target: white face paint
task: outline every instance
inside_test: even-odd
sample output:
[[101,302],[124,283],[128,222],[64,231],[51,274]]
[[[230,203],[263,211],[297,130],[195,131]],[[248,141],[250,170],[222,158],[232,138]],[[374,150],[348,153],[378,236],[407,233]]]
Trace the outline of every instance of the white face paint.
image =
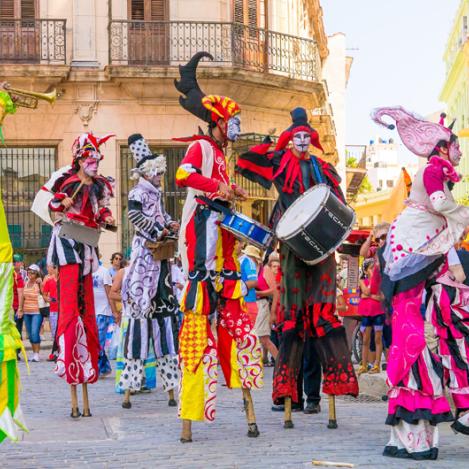
[[234,142],[238,139],[241,132],[241,124],[239,116],[234,116],[229,119],[227,125],[227,139],[230,141]]
[[296,150],[301,153],[307,152],[311,143],[311,137],[309,133],[304,131],[301,131],[294,134],[292,139],[293,145]]
[[96,152],[94,152],[89,154],[86,158],[81,160],[84,173],[89,177],[94,177],[96,176],[98,172],[99,162],[101,158],[100,154]]
[[449,148],[449,159],[452,165],[454,166],[458,166],[462,156],[458,139],[457,138],[454,142],[450,143]]
[[156,175],[148,177],[149,182],[156,187],[160,187],[161,186],[161,182],[163,175],[164,174],[156,174]]

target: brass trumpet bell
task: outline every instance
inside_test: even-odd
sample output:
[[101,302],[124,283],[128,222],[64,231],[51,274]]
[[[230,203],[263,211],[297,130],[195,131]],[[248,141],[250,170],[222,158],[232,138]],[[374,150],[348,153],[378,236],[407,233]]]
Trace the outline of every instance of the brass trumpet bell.
[[17,106],[25,107],[32,109],[36,109],[38,105],[38,100],[44,100],[51,104],[55,102],[57,98],[57,92],[55,88],[50,92],[46,93],[42,93],[30,91],[9,87],[5,90],[10,94],[10,96]]

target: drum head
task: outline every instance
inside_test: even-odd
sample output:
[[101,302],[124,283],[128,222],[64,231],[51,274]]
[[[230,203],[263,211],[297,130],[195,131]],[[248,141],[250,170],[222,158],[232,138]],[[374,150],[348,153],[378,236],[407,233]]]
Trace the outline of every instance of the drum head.
[[286,211],[278,223],[276,229],[276,234],[279,239],[285,239],[290,237],[296,233],[299,229],[307,224],[314,218],[321,208],[321,206],[328,196],[330,192],[330,188],[324,184],[320,184],[310,189],[295,201]]

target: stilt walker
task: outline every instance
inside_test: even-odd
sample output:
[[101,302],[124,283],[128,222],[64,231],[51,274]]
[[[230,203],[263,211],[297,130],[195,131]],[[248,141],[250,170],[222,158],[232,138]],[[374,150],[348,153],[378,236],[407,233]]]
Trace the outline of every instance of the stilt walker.
[[[335,409],[335,395],[358,395],[358,384],[351,361],[344,328],[335,313],[336,291],[336,264],[333,251],[323,256],[323,260],[315,265],[307,265],[289,245],[281,241],[280,253],[281,271],[280,303],[278,322],[282,329],[281,341],[274,371],[273,402],[284,399],[284,429],[293,428],[291,413],[292,402],[299,402],[302,396],[298,396],[297,381],[302,360],[303,342],[306,337],[312,337],[322,363],[323,375],[323,392],[329,395],[329,428],[337,428]],[[339,185],[340,179],[332,165],[309,153],[310,145],[322,150],[317,132],[309,125],[306,112],[302,107],[291,111],[292,125],[282,133],[274,151],[270,150],[271,142],[269,137],[260,145],[254,147],[237,159],[237,171],[248,179],[270,189],[273,183],[279,195],[271,217],[271,225],[275,229],[288,208],[300,200],[305,192],[320,184],[326,185],[341,206],[345,201]],[[307,205],[301,212],[306,220],[308,210],[315,210]],[[324,241],[318,232],[320,243]]]
[[[245,190],[230,184],[224,150],[228,142],[236,140],[240,132],[239,105],[228,97],[205,95],[199,88],[196,78],[196,68],[202,56],[213,59],[208,53],[199,52],[184,66],[180,66],[181,81],[176,82],[176,87],[185,97],[179,98],[182,107],[207,123],[209,127],[207,135],[199,135],[183,140],[191,143],[176,175],[177,185],[188,188],[188,194],[183,211],[179,249],[188,279],[181,302],[181,311],[185,314],[180,334],[180,359],[182,374],[180,397],[180,417],[183,421],[181,443],[192,442],[191,421],[213,421],[215,417],[216,388],[218,376],[217,368],[220,363],[228,388],[242,388],[248,426],[248,437],[259,436],[250,390],[262,387],[261,347],[257,337],[253,334],[244,303],[239,263],[235,250],[236,238],[229,232],[221,229],[218,222],[218,215],[197,197],[204,195],[228,207],[234,197],[246,198]],[[218,315],[217,336],[218,344],[213,337],[208,317],[216,311]]]
[[[468,416],[465,412],[469,409],[468,352],[469,332],[467,326],[468,316],[466,309],[468,289],[462,284],[464,273],[454,249],[469,224],[469,207],[457,204],[451,192],[452,186],[462,178],[456,170],[462,156],[457,135],[453,130],[454,122],[446,127],[443,113],[439,123],[430,122],[399,107],[378,108],[371,116],[375,122],[390,129],[396,128],[405,146],[416,155],[427,159],[427,163],[416,173],[405,209],[392,223],[387,239],[381,267],[389,280],[388,285],[383,291],[393,306],[392,321],[392,343],[388,357],[387,370],[389,390],[387,425],[391,426],[390,439],[383,452],[385,456],[418,460],[433,460],[438,458],[439,433],[438,424],[455,420],[444,392],[447,385],[459,413],[452,429],[469,433]],[[426,292],[426,313],[424,319],[421,310],[425,288]],[[397,125],[385,123],[384,117],[390,117]],[[462,135],[467,136],[467,128]]]
[[144,364],[152,348],[156,357],[156,365],[163,389],[168,395],[168,406],[177,406],[174,394],[179,382],[177,304],[172,288],[169,254],[156,261],[150,246],[163,241],[170,235],[176,236],[180,225],[165,211],[161,186],[161,181],[166,171],[166,157],[152,153],[141,133],[129,136],[128,144],[137,165],[131,172],[131,177],[139,182],[129,193],[128,216],[135,230],[132,246],[131,266],[122,283],[122,299],[124,312],[129,319],[124,344],[124,368],[120,376],[119,388],[124,389],[123,408],[131,408],[130,393],[141,389],[144,375]]
[[[36,202],[43,197],[49,197],[49,209],[56,213],[56,222],[54,226],[48,253],[48,264],[59,265],[58,282],[59,310],[57,333],[58,355],[55,372],[71,386],[72,418],[91,417],[87,385],[96,382],[98,378],[98,356],[100,350],[94,306],[92,274],[98,267],[97,243],[100,226],[114,225],[114,220],[108,207],[113,193],[110,181],[98,174],[99,163],[103,157],[99,149],[112,135],[99,138],[90,133],[84,133],[75,140],[72,147],[73,158],[71,167],[66,167],[54,174],[52,178],[41,190]],[[83,409],[80,413],[77,395],[77,386],[81,383],[83,394]]]

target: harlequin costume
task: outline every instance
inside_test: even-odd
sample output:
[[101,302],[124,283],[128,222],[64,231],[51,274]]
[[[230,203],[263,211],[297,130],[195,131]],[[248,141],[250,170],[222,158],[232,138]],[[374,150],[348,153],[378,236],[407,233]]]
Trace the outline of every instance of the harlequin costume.
[[[294,402],[299,402],[302,396],[298,396],[297,381],[302,359],[303,343],[306,337],[311,336],[319,353],[323,369],[323,392],[330,395],[358,395],[358,385],[351,362],[344,329],[335,313],[336,289],[336,264],[334,254],[318,265],[309,266],[297,257],[283,242],[280,248],[281,276],[281,297],[277,323],[282,327],[282,338],[274,372],[273,400],[277,402],[280,398],[291,397]],[[333,166],[319,158],[309,153],[309,143],[299,158],[288,145],[295,135],[309,136],[308,141],[317,148],[322,150],[317,132],[309,125],[306,112],[303,108],[296,108],[291,113],[293,124],[281,134],[274,150],[270,150],[271,142],[269,137],[262,144],[252,148],[238,158],[236,170],[245,177],[269,189],[274,185],[279,195],[271,217],[271,227],[275,228],[279,220],[288,207],[308,189],[319,183],[327,184],[340,200],[345,201],[339,185],[340,179]]]
[[19,391],[20,387],[19,374],[17,367],[17,350],[24,347],[14,321],[12,305],[13,299],[13,278],[14,274],[12,260],[13,252],[7,228],[7,222],[2,202],[0,198],[0,444],[6,437],[16,442],[19,438],[18,430],[27,431],[19,400]]
[[[199,135],[183,140],[192,142],[176,174],[176,184],[189,189],[183,211],[179,249],[188,281],[183,292],[180,308],[184,315],[180,336],[180,359],[182,374],[180,397],[180,418],[187,422],[198,420],[212,421],[215,417],[215,404],[219,362],[228,388],[242,388],[244,397],[248,402],[247,411],[249,427],[248,436],[258,436],[258,433],[249,390],[262,387],[261,347],[256,335],[252,333],[251,326],[244,303],[239,261],[235,250],[236,240],[232,234],[220,228],[217,214],[197,198],[203,195],[226,205],[217,192],[220,182],[230,185],[224,148],[231,123],[239,124],[239,106],[231,98],[219,96],[205,96],[196,82],[196,67],[202,57],[213,57],[203,52],[195,55],[188,64],[180,68],[181,79],[175,86],[185,97],[180,98],[181,106],[209,124],[209,135]],[[220,131],[226,136],[225,142],[217,142],[212,135],[212,129],[224,122],[227,126]],[[212,334],[208,317],[216,311],[218,315],[217,341]],[[184,437],[180,441],[190,440],[190,433]]]
[[[451,187],[461,179],[455,170],[461,156],[457,137],[451,128],[444,125],[444,114],[439,123],[428,122],[399,107],[377,109],[372,116],[375,122],[392,129],[395,125],[388,125],[382,118],[389,115],[396,123],[398,132],[405,146],[416,155],[427,158],[427,164],[417,172],[404,210],[391,225],[383,256],[384,272],[390,279],[389,286],[384,292],[392,302],[392,344],[388,358],[387,369],[389,390],[389,408],[386,423],[391,426],[391,437],[384,451],[386,456],[420,459],[436,459],[438,455],[438,423],[454,420],[443,388],[448,384],[458,410],[469,408],[467,373],[467,349],[468,331],[464,325],[467,315],[464,310],[463,292],[468,290],[462,286],[458,288],[448,281],[448,254],[459,240],[469,222],[469,208],[457,204],[451,193]],[[425,318],[421,311],[425,286],[427,286]],[[467,415],[461,419],[467,425]]]
[[[129,147],[138,166],[132,172],[132,177],[139,181],[129,194],[128,217],[135,230],[132,246],[131,264],[122,286],[122,300],[126,314],[129,318],[124,345],[125,365],[120,377],[120,387],[125,390],[137,391],[141,389],[145,363],[152,348],[156,356],[156,364],[164,391],[170,392],[169,405],[176,405],[172,391],[177,387],[179,382],[177,304],[173,294],[169,260],[154,260],[151,250],[145,245],[149,241],[155,243],[161,238],[165,228],[169,230],[174,222],[163,206],[163,194],[159,181],[166,171],[166,160],[164,156],[153,154],[145,140],[141,134],[133,134],[128,139]],[[127,407],[130,402],[127,396],[122,406]]]

